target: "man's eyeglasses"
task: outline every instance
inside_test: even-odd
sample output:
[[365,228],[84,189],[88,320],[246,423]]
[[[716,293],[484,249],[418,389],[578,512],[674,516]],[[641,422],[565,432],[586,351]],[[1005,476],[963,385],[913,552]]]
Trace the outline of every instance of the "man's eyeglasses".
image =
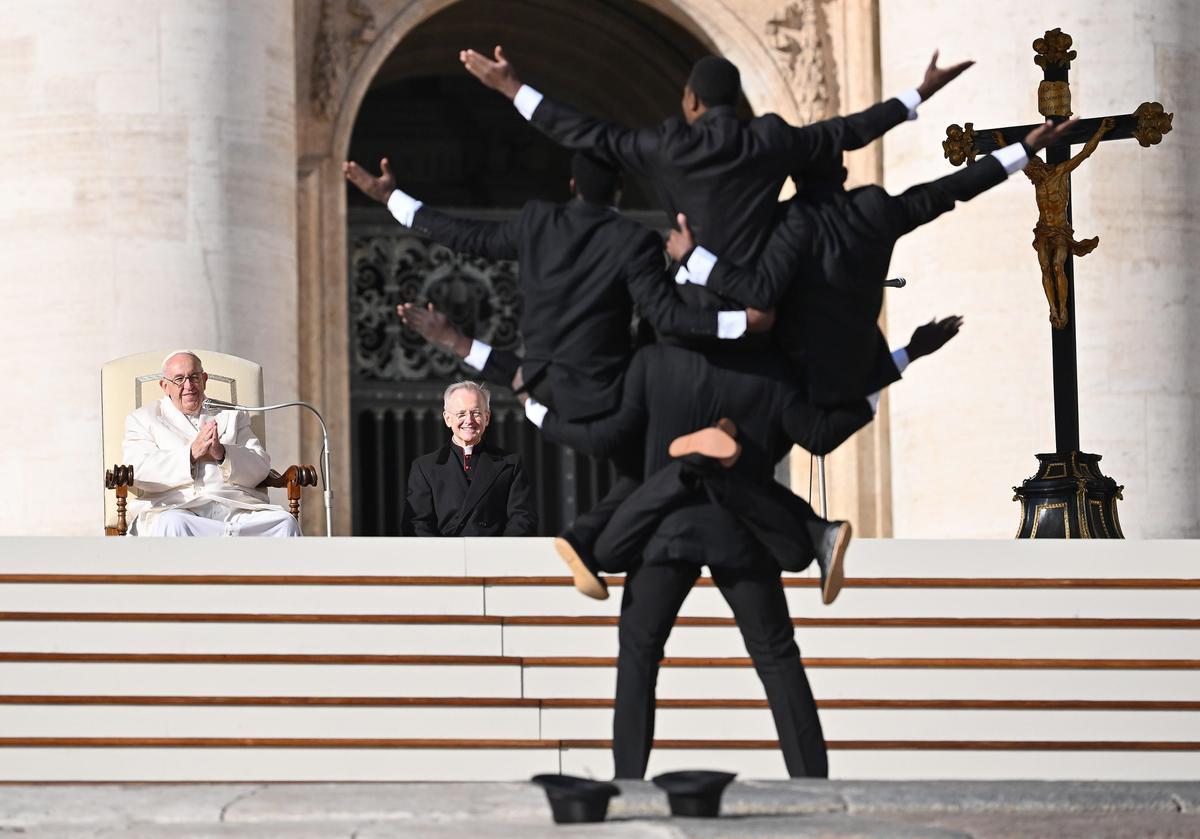
[[455,412],[452,416],[457,420],[463,420],[468,416],[472,419],[478,421],[483,420],[484,412],[473,410],[471,411],[463,411]]
[[177,387],[182,388],[185,382],[189,382],[194,386],[199,386],[203,379],[204,373],[195,373],[187,375],[181,375],[173,377],[159,377],[164,381],[170,382]]

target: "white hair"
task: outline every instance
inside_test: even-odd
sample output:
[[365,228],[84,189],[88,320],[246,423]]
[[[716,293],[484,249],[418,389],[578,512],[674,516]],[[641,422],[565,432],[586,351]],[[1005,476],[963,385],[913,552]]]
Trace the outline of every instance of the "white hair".
[[180,355],[186,355],[192,357],[200,366],[200,371],[203,372],[203,363],[197,354],[192,351],[184,349],[179,349],[171,352],[164,357],[160,366],[160,374],[165,376],[167,363],[174,357]]
[[460,390],[470,390],[476,392],[480,395],[484,405],[484,410],[490,412],[490,392],[486,386],[476,382],[467,380],[463,380],[454,383],[448,386],[444,392],[443,401],[443,406],[444,410],[449,410],[449,401],[453,393]]

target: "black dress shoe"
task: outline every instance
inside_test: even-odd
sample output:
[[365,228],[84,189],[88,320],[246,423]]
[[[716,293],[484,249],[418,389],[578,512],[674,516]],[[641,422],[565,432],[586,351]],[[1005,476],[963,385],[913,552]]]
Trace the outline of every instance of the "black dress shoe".
[[831,521],[817,520],[807,525],[814,547],[815,557],[820,568],[822,584],[822,601],[827,605],[833,603],[842,588],[844,580],[844,562],[845,552],[852,535],[851,523],[844,521]]
[[543,774],[534,776],[531,780],[543,787],[551,807],[554,823],[576,823],[601,822],[605,820],[610,797],[621,795],[620,790],[615,784],[565,775]]

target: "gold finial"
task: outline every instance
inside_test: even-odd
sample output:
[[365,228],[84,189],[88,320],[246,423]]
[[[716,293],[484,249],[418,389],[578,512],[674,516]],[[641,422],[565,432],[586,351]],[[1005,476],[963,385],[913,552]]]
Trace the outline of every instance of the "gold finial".
[[955,166],[961,165],[965,161],[973,162],[979,151],[975,144],[976,133],[973,127],[973,123],[968,122],[963,126],[952,124],[946,128],[947,139],[943,141],[944,156]]
[[1162,105],[1157,102],[1144,102],[1135,110],[1133,115],[1137,118],[1137,124],[1132,136],[1145,148],[1159,143],[1164,135],[1172,130],[1173,113],[1165,113]]
[[1058,28],[1046,31],[1044,35],[1033,42],[1033,49],[1037,54],[1034,60],[1036,65],[1045,69],[1054,66],[1065,66],[1077,57],[1077,52],[1070,49],[1073,39]]

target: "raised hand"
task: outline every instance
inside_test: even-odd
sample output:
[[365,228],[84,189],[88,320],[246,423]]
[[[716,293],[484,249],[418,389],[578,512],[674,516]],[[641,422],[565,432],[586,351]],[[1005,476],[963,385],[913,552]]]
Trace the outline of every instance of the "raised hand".
[[216,463],[220,463],[224,461],[225,457],[225,448],[220,441],[216,421],[206,423],[206,427],[209,429],[210,445],[209,443],[208,453]]
[[1112,117],[1105,117],[1100,124],[1098,131],[1102,134],[1111,131],[1115,126],[1115,119]]
[[678,229],[672,230],[667,239],[666,248],[669,255],[674,261],[682,263],[687,254],[695,247],[695,241],[687,222],[687,218],[683,213],[679,213],[676,218]]
[[428,303],[424,309],[414,303],[402,303],[397,306],[397,312],[404,324],[415,331],[429,342],[455,353],[464,358],[470,351],[471,341],[449,320],[445,314],[435,309],[432,303]]
[[920,326],[914,331],[907,348],[910,361],[937,351],[958,333],[964,321],[963,316],[950,316],[941,320],[932,320],[928,323]]
[[926,69],[923,81],[917,90],[923,102],[974,64],[973,59],[945,68],[938,68],[937,63],[940,52],[936,49],[932,56],[930,63]]
[[[216,438],[216,422],[206,422],[201,424],[199,430],[190,447],[191,460],[194,463],[212,456],[211,450],[214,443],[220,445]],[[221,446],[221,458],[224,458],[224,450]]]
[[378,177],[371,175],[354,161],[343,162],[344,177],[369,197],[385,205],[396,187],[396,181],[390,169],[387,158],[383,158],[380,163],[382,175]]
[[486,86],[498,91],[510,99],[514,99],[522,84],[516,74],[515,70],[505,57],[501,46],[497,45],[494,49],[494,60],[482,54],[470,49],[460,51],[460,61],[468,71]]
[[1031,155],[1049,146],[1062,142],[1066,135],[1075,125],[1077,121],[1077,116],[1057,123],[1048,120],[1031,131],[1026,135],[1024,142],[1029,147]]

